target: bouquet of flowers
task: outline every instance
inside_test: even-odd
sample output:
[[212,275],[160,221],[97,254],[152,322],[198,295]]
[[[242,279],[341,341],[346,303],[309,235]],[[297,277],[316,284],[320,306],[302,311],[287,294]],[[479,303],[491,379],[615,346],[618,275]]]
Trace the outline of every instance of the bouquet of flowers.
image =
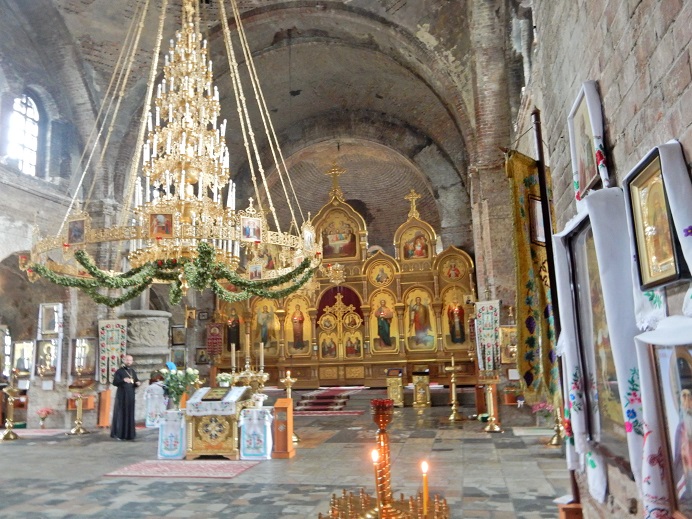
[[548,402],[542,401],[533,404],[531,409],[533,414],[539,414],[547,419],[553,415],[554,411],[554,406]]
[[165,393],[178,409],[183,394],[187,392],[190,388],[199,382],[199,370],[190,368],[180,370],[163,368],[160,371],[163,377],[163,384]]
[[217,384],[220,385],[229,385],[234,382],[233,381],[233,376],[229,373],[224,372],[217,374],[216,379]]
[[55,413],[55,411],[51,408],[45,407],[37,410],[37,415],[39,416],[40,420],[44,420],[49,416]]

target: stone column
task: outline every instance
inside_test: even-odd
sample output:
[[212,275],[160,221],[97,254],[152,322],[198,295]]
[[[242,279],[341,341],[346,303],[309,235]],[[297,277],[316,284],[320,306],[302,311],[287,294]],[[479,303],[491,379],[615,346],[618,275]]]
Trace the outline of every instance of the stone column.
[[150,374],[153,370],[161,367],[169,359],[169,334],[171,313],[163,311],[145,310],[130,310],[120,313],[119,318],[128,320],[127,354],[132,355],[135,361],[133,366],[136,370],[138,378],[142,383],[136,393],[135,417],[138,422],[145,419],[144,390],[148,384]]
[[476,258],[476,267],[479,298],[489,289],[489,298],[501,298],[505,304],[513,304],[515,289],[514,261],[512,250],[512,214],[509,184],[504,171],[504,158],[501,149],[509,146],[511,121],[507,75],[506,54],[508,17],[506,2],[502,0],[478,0],[472,3],[471,27],[476,69],[475,102],[477,145],[474,161],[469,174],[472,195],[473,229]]

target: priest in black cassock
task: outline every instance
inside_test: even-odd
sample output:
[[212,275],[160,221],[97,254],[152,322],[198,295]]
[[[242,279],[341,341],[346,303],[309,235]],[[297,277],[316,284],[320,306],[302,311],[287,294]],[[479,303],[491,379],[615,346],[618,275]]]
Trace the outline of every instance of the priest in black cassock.
[[121,440],[134,440],[136,435],[135,426],[135,388],[140,385],[136,372],[132,367],[133,359],[132,355],[126,355],[122,366],[116,371],[113,379],[113,383],[117,388],[113,413],[111,424],[111,437]]

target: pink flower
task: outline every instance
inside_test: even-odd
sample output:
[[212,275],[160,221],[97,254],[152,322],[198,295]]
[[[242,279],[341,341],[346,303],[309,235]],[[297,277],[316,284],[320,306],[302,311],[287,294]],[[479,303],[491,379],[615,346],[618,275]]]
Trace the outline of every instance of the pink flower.
[[627,433],[632,432],[633,428],[632,423],[628,421],[629,422],[625,422],[625,429]]
[[51,408],[41,408],[37,410],[37,414],[41,419],[45,419],[48,416],[54,414],[54,410]]

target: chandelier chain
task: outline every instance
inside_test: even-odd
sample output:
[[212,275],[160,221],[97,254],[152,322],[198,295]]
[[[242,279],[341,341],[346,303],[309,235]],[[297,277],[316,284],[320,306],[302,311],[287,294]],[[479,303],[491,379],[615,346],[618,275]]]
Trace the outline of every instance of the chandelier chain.
[[[281,154],[278,141],[257,74],[254,62],[244,28],[237,5],[236,0],[231,0],[234,16],[238,22],[238,29],[251,80],[252,87],[259,106],[258,106],[266,134],[268,138],[268,142],[280,182],[286,199],[290,199],[284,180],[284,175],[277,159],[277,153],[280,155],[286,177],[290,178]],[[299,228],[293,209],[292,204],[288,204],[293,225],[297,228]],[[272,200],[269,192],[269,186],[264,179],[265,190],[266,188],[269,203],[272,204]],[[294,191],[295,200],[302,217],[302,211]]]
[[[121,65],[123,57],[127,55],[128,44],[131,44],[134,30],[137,25],[138,15],[136,10],[131,24],[129,25],[124,44],[119,54],[115,67],[104,96],[108,101],[101,103],[95,119],[95,123],[86,141],[86,145],[77,164],[83,165],[81,175],[62,222],[57,232],[56,237],[61,234],[78,197],[85,180],[98,145],[113,105],[114,97],[111,92],[117,90],[122,80],[124,73],[124,69]],[[88,206],[95,184],[97,175],[94,175],[87,195],[84,201],[84,210]],[[139,26],[141,28],[146,11],[142,6],[138,6],[140,18]],[[85,164],[84,160],[89,149],[89,155]],[[116,108],[113,118],[117,112]]]

